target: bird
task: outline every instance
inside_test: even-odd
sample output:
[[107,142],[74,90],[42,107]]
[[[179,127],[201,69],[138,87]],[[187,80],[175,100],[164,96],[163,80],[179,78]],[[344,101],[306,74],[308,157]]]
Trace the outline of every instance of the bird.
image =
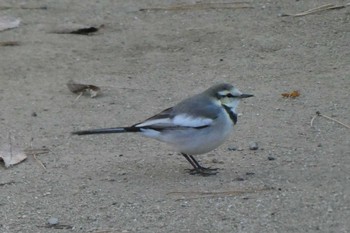
[[221,145],[228,137],[236,124],[238,119],[236,109],[241,99],[255,96],[251,94],[244,94],[231,84],[227,83],[221,83],[215,85],[200,93],[183,100],[173,107],[168,108],[153,116],[139,123],[126,127],[119,127],[95,129],[91,129],[71,132],[75,135],[105,134],[116,133],[135,133],[164,142],[170,145],[186,159],[194,169],[188,169],[190,174],[198,174],[204,176],[214,175],[218,173],[217,168],[204,167],[195,159],[194,155],[204,154],[213,150]]

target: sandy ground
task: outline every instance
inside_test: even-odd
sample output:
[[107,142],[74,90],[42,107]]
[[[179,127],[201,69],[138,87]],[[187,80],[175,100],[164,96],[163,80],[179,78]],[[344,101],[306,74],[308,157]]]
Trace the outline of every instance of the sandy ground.
[[[23,19],[20,27],[0,33],[0,41],[19,40],[20,46],[0,47],[0,135],[1,145],[9,145],[9,131],[13,149],[38,148],[47,147],[51,152],[36,156],[46,168],[46,171],[31,154],[26,161],[10,168],[0,167],[0,232],[250,232],[350,232],[350,129],[322,117],[315,118],[311,127],[310,122],[316,111],[350,125],[350,7],[322,12],[301,17],[280,17],[284,13],[296,13],[326,4],[330,1],[248,1],[253,8],[229,9],[201,9],[155,10],[139,11],[143,8],[166,7],[182,3],[178,1],[67,1],[24,1],[0,0],[0,6],[13,6],[0,9],[0,15],[11,15]],[[225,144],[210,153],[197,157],[204,165],[220,168],[220,173],[212,177],[191,176],[185,170],[191,166],[179,155],[162,143],[136,135],[70,136],[72,130],[116,126],[127,126],[145,119],[185,98],[223,81],[232,83],[244,92],[254,94],[255,98],[244,100],[239,107],[240,116],[233,135]],[[100,31],[91,36],[48,33],[52,28],[69,23],[105,26]],[[103,94],[95,99],[85,95],[79,98],[67,89],[66,84],[71,78],[78,82],[99,85]],[[299,90],[301,95],[294,99],[281,98],[281,93]],[[48,218],[58,218],[59,225],[47,229]],[[251,141],[259,143],[259,150],[248,150]],[[36,7],[45,5],[48,9],[22,9],[18,6]],[[335,1],[343,5],[347,1]]]

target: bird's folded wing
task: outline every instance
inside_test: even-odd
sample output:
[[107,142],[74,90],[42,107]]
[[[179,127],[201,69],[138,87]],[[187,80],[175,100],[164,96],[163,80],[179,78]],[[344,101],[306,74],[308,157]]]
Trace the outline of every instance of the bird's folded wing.
[[144,128],[162,129],[171,128],[185,127],[192,128],[201,128],[206,127],[212,124],[213,120],[213,119],[205,117],[198,117],[184,113],[183,113],[176,115],[173,114],[172,109],[167,109],[159,114],[146,120],[145,121],[135,125],[133,127]]

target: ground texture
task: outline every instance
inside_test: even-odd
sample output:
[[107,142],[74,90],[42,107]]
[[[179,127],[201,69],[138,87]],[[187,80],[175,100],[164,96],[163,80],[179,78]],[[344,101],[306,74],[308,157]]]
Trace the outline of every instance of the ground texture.
[[[350,7],[325,11],[300,17],[281,16],[297,13],[326,4],[326,1],[277,1],[250,1],[235,6],[252,6],[247,8],[229,9],[230,5],[201,5],[171,8],[184,2],[176,1],[108,1],[52,1],[9,1],[0,0],[0,14],[18,17],[23,21],[18,28],[0,32],[0,41],[20,41],[20,46],[0,47],[0,133],[1,146],[11,144],[12,149],[49,148],[49,153],[29,157],[25,162],[9,168],[0,167],[0,232],[250,232],[328,232],[341,233],[350,232],[350,129],[321,116],[314,118],[316,111],[350,125]],[[175,104],[182,99],[202,91],[212,85],[224,81],[234,84],[242,91],[256,96],[242,102],[239,107],[239,118],[234,133],[225,144],[210,153],[197,157],[204,165],[221,168],[217,176],[205,177],[189,175],[186,169],[191,166],[179,155],[162,143],[136,135],[70,136],[71,131],[81,129],[131,125]],[[78,97],[67,89],[66,84],[71,78],[78,82],[96,85],[102,87],[102,95],[95,98],[84,96]],[[96,33],[90,36],[51,33],[52,29],[73,23],[91,26],[105,25]],[[302,94],[294,99],[281,97],[281,93],[297,90]],[[51,218],[57,218],[59,224],[48,228],[47,221]],[[249,150],[249,142],[258,142],[258,150]],[[336,1],[343,5],[347,1]],[[41,6],[45,9],[32,9]]]

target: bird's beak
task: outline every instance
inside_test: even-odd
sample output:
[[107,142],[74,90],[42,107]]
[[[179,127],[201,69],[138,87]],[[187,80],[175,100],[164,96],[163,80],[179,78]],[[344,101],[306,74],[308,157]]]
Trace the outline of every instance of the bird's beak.
[[238,97],[241,98],[247,98],[252,97],[255,95],[249,94],[242,94]]

